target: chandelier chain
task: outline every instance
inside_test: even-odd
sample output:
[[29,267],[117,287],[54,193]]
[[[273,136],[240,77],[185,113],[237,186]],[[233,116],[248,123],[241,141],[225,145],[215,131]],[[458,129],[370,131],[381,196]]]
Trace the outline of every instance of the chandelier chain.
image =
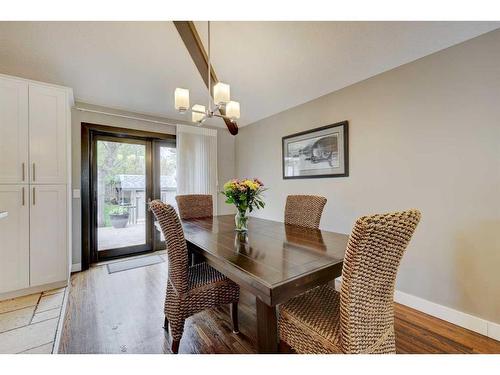
[[211,34],[210,36],[211,30],[210,25],[210,21],[207,21],[207,25],[208,31],[207,35],[208,35],[208,63],[208,111],[211,112]]

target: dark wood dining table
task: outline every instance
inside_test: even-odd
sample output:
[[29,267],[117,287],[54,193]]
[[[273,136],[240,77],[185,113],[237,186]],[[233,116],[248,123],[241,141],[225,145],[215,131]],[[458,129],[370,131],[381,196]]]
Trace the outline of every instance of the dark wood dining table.
[[204,258],[210,265],[256,296],[257,324],[258,353],[275,353],[278,349],[277,305],[282,303],[310,289],[328,282],[341,275],[342,267],[348,236],[344,234],[306,228],[253,217],[249,219],[248,229],[246,233],[235,232],[234,215],[223,215],[206,218],[181,220],[189,250],[195,254]]

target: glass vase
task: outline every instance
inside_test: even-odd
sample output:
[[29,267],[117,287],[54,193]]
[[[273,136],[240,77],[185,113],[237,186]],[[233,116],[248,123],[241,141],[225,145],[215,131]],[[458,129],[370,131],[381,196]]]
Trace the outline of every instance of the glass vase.
[[248,229],[247,224],[248,226],[248,220],[247,211],[242,211],[238,210],[237,214],[235,216],[235,230],[239,232],[246,232]]

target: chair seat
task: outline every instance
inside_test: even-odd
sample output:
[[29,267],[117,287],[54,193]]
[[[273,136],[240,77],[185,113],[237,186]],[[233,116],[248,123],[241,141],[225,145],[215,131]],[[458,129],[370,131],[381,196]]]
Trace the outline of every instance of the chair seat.
[[239,298],[239,286],[235,283],[206,263],[201,263],[188,268],[188,292],[185,300],[184,313],[186,318],[203,310],[219,306],[238,302]]
[[232,281],[209,265],[204,262],[193,266],[189,267],[188,274],[188,288],[190,292],[198,290],[212,287],[217,284],[224,283],[232,283]]
[[292,299],[280,306],[279,325],[279,329],[280,339],[286,342],[298,353],[341,353],[340,334],[340,294],[325,284],[310,291]]

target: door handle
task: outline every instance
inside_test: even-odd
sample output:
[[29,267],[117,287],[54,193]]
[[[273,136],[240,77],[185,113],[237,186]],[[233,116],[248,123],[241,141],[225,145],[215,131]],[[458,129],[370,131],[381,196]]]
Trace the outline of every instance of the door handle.
[[35,163],[33,163],[32,166],[32,180],[35,181],[35,168],[36,170],[35,166]]
[[35,187],[33,187],[33,195],[32,193],[33,197],[33,207],[36,203],[35,192]]
[[22,187],[22,206],[25,206],[25,187]]
[[25,179],[25,164],[23,161],[22,166],[22,180],[24,183]]

